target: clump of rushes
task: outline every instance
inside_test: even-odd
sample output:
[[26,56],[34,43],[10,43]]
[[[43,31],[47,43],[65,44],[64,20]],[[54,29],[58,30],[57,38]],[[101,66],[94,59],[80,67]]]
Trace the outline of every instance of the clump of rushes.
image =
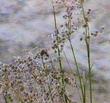
[[[62,26],[61,24],[61,29],[63,28],[63,31],[61,30],[61,34],[63,34],[65,38],[69,41],[73,56],[73,57],[75,64],[77,73],[76,73],[78,77],[79,82],[81,91],[81,98],[83,102],[84,103],[86,102],[85,93],[84,94],[85,90],[85,86],[81,77],[81,76],[78,64],[76,57],[75,52],[71,39],[72,34],[78,29],[79,25],[80,21],[79,23],[80,18],[78,18],[80,14],[80,3],[79,5],[78,1],[74,0],[57,0],[57,3],[59,3],[65,6],[63,7],[66,9],[65,14],[63,17],[65,20],[65,22]],[[75,18],[76,16],[76,12],[78,17],[76,18]]]
[[[55,43],[54,48],[56,47],[58,49],[61,47],[63,47],[62,42],[64,44],[66,40],[68,40],[70,45],[73,56],[73,58],[76,68],[76,72],[78,79],[79,82],[78,83],[80,87],[81,93],[81,97],[82,103],[86,103],[87,101],[87,94],[86,96],[87,88],[87,84],[89,81],[89,95],[90,95],[89,97],[90,103],[92,103],[93,98],[92,95],[93,95],[92,92],[92,69],[91,60],[90,41],[90,37],[92,36],[96,37],[99,33],[99,31],[97,31],[94,33],[90,33],[90,29],[89,24],[91,13],[92,10],[90,9],[87,10],[87,12],[85,12],[84,7],[84,0],[56,0],[55,3],[59,5],[63,5],[65,11],[65,15],[63,15],[64,20],[64,24],[61,24],[60,29],[59,27],[59,31],[58,29],[56,21],[56,15],[54,10],[54,16],[55,26],[57,33],[56,37],[58,37],[58,39],[56,39]],[[77,30],[81,27],[83,26],[84,30],[84,38],[81,37],[80,40],[81,41],[84,39],[86,46],[87,54],[87,58],[88,64],[87,62],[88,68],[88,74],[86,72],[82,74],[84,74],[83,76],[80,72],[80,69],[78,63],[77,58],[76,56],[74,47],[72,43],[72,37],[75,32],[77,32]],[[59,39],[60,41],[61,43],[59,43]],[[66,58],[66,54],[64,54],[65,56]],[[67,58],[66,59],[68,62]],[[58,41],[58,45],[57,43]],[[87,78],[88,75],[88,79]]]
[[[82,19],[83,23],[82,21],[82,26],[84,29],[84,33],[83,31],[84,37],[83,39],[81,36],[80,40],[82,41],[84,39],[86,45],[87,57],[87,61],[88,73],[86,74],[85,72],[84,82],[83,80],[84,84],[83,82],[84,86],[84,89],[85,87],[84,92],[84,97],[87,98],[86,95],[87,83],[88,81],[89,87],[89,99],[90,101],[88,102],[93,103],[93,92],[92,88],[93,90],[92,85],[92,66],[93,66],[91,62],[91,36],[95,37],[99,35],[98,34],[102,33],[104,29],[104,27],[103,27],[99,30],[95,31],[94,33],[90,31],[90,27],[89,24],[90,18],[89,18],[92,14],[92,9],[88,9],[87,11],[85,10],[84,5],[85,0],[80,0],[80,5],[81,9]],[[87,102],[86,100],[85,102]]]

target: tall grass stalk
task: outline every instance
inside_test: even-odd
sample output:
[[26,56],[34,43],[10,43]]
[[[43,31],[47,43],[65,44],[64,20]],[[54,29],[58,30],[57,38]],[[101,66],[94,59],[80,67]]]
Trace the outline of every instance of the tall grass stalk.
[[[76,77],[76,73],[74,72],[73,71],[68,59],[66,55],[65,51],[63,51],[64,55],[64,56],[69,67],[72,71],[73,76]],[[80,94],[80,90],[78,88],[78,92],[79,94],[80,100],[82,100],[82,96]],[[76,85],[78,85],[77,82],[76,83]],[[76,80],[76,78],[74,79]]]
[[72,69],[72,68],[66,55],[65,51],[63,51],[64,57],[68,65],[69,69],[73,70]]
[[69,102],[67,97],[65,93],[65,79],[64,70],[62,64],[61,57],[61,53],[58,42],[59,40],[58,41],[59,36],[58,38],[59,31],[58,30],[56,16],[55,7],[53,3],[53,0],[52,1],[53,12],[54,20],[55,32],[57,44],[57,50],[59,63],[60,70],[61,76],[61,95],[63,99],[63,101],[64,103],[68,103]]
[[[85,98],[86,94],[86,82],[82,79],[85,79],[81,77],[81,75],[78,64],[75,52],[74,48],[72,44],[71,36],[73,32],[72,28],[72,24],[71,17],[72,19],[71,11],[69,12],[68,10],[67,13],[68,14],[67,17],[68,18],[67,21],[67,34],[66,32],[67,38],[69,42],[73,57],[76,68],[76,73],[77,71],[76,75],[77,74],[80,87],[81,93],[81,95],[82,103],[86,103],[86,96]],[[66,6],[66,0],[64,0],[63,3],[64,3],[64,7],[68,8],[67,9],[67,10],[70,9],[70,8]],[[54,13],[54,18],[56,30],[57,30],[56,24],[55,11]]]
[[82,79],[81,76],[78,64],[76,57],[75,51],[73,45],[72,44],[71,37],[72,33],[71,24],[72,26],[71,21],[71,16],[68,16],[68,26],[67,27],[68,31],[67,36],[69,38],[67,38],[69,42],[72,53],[74,61],[76,68],[76,70],[78,78],[81,91],[81,95],[82,101],[84,103],[86,103],[86,101],[85,98],[86,100],[85,95],[85,87]]
[[[85,98],[86,99],[84,94],[85,90],[83,81],[82,80],[79,68],[78,63],[76,57],[76,56],[73,45],[72,46],[72,42],[70,36],[71,31],[70,33],[69,31],[69,34],[66,35],[68,35],[68,39],[70,44],[71,52],[72,50],[73,57],[75,64],[78,78],[80,84],[78,85],[80,85],[81,93],[82,97],[81,95],[82,99],[82,102],[85,103],[86,103],[85,100],[86,102]],[[70,30],[70,29],[69,28],[69,30]]]
[[90,35],[89,28],[88,19],[85,14],[84,5],[83,7],[83,2],[81,2],[82,12],[85,23],[85,40],[87,53],[88,69],[90,70],[88,72],[89,76],[88,74],[89,80],[89,86],[90,98],[89,96],[90,100],[90,103],[92,103],[92,86],[91,73],[92,73],[91,68],[91,61],[90,48]]

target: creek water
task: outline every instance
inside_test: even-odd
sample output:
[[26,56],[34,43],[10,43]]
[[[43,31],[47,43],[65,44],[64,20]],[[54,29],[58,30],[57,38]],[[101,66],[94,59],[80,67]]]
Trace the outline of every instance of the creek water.
[[[52,9],[51,4],[49,0],[45,1],[46,0],[10,0],[0,0],[0,59],[2,62],[6,62],[10,61],[13,57],[17,55],[22,55],[20,54],[25,52],[24,51],[32,48],[31,45],[42,47],[48,46],[48,40],[47,35],[53,32],[54,28],[53,25],[53,20]],[[91,47],[92,54],[92,62],[94,66],[94,69],[99,71],[100,73],[101,74],[107,78],[110,78],[110,44],[110,28],[109,30],[110,22],[110,10],[109,12],[110,6],[110,1],[108,0],[88,0],[86,6],[86,8],[90,8],[94,10],[94,16],[92,21],[91,22],[91,28],[94,30],[92,31],[99,30],[103,25],[105,29],[103,33],[94,38],[93,39]],[[76,50],[78,61],[82,66],[86,66],[86,58],[87,58],[86,54],[86,50],[83,42],[80,42],[79,39],[81,35],[79,33],[74,36],[72,41]],[[62,22],[62,17],[58,16],[58,22]],[[69,48],[67,43],[66,53],[67,51],[68,53]],[[71,54],[66,56],[70,59],[71,62]]]
[[[42,48],[43,47],[47,47],[47,49],[50,45],[49,39],[48,38],[48,34],[52,33],[54,31],[53,20],[52,7],[50,1],[51,0],[0,0],[0,61],[3,62],[10,62],[14,57],[15,56],[20,56],[24,54],[26,50],[31,50],[32,48],[37,46]],[[110,0],[87,0],[86,7],[86,8],[90,8],[94,11],[93,14],[93,18],[90,24],[93,31],[98,30],[102,27],[104,27],[105,28],[103,33],[94,38],[92,38],[91,49],[91,56],[93,67],[93,69],[103,77],[105,77],[109,82],[110,76],[110,28],[109,30],[110,24]],[[84,43],[85,42],[80,42],[81,33],[76,33],[72,40],[72,42],[74,46],[77,58],[78,61],[82,67],[86,68],[87,64],[87,60],[86,49]],[[110,101],[109,97],[110,95],[106,94],[97,94],[96,100],[97,98],[98,99],[99,103],[109,103]],[[72,61],[72,53],[68,54],[70,51],[69,47],[68,42],[66,44],[65,51],[68,55],[67,56],[71,64]],[[59,14],[57,19],[60,24],[62,22],[62,18]],[[61,10],[58,10],[58,13],[61,14]],[[104,88],[106,88],[106,85],[104,85]],[[97,86],[99,86],[103,84],[103,83],[99,85]],[[5,103],[1,101],[0,103]],[[108,88],[109,91],[109,85],[107,88]]]

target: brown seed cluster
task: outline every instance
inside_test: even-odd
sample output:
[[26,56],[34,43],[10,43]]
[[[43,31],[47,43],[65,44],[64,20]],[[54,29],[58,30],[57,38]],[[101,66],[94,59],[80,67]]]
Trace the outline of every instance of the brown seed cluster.
[[[1,64],[0,71],[0,90],[2,95],[3,93],[4,98],[9,101],[13,101],[13,103],[19,102],[26,103],[51,103],[49,102],[56,103],[61,103],[60,90],[60,74],[58,70],[59,69],[53,69],[52,66],[47,66],[51,64],[45,62],[45,68],[43,68],[42,63],[42,56],[47,56],[49,60],[49,55],[46,50],[41,50],[43,51],[40,51],[39,55],[35,57],[27,56],[20,58],[13,60],[14,61],[10,64]],[[74,80],[72,81],[69,79],[72,77],[66,77],[65,80],[69,82],[68,85],[72,84],[73,83],[74,85]],[[41,59],[41,63],[39,62]]]

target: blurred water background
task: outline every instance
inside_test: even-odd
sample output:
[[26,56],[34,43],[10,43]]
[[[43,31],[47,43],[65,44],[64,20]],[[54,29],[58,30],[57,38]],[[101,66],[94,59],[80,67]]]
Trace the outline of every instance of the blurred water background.
[[[50,0],[0,0],[0,61],[6,63],[10,62],[14,57],[15,56],[17,56],[24,55],[26,51],[30,50],[35,47],[43,48],[47,47],[47,49],[50,45],[48,34],[52,33],[54,31],[53,20],[52,9],[51,5]],[[103,33],[95,38],[92,43],[92,61],[94,68],[94,70],[98,71],[101,77],[105,77],[109,82],[110,76],[110,26],[110,0],[87,0],[86,8],[90,8],[94,10],[94,16],[92,21],[91,22],[91,26],[93,31],[98,30],[102,27],[104,27],[105,28]],[[73,43],[75,47],[78,60],[78,62],[83,66],[81,67],[86,67],[86,53],[84,45],[80,41],[79,39],[81,35],[78,32],[73,38]],[[62,20],[60,15],[62,10],[58,9],[58,10],[58,18],[59,24]],[[67,42],[65,52],[69,51],[68,43]],[[71,62],[71,54],[66,55],[69,59]],[[109,94],[104,97],[109,98]],[[105,84],[103,88],[106,88]],[[110,103],[108,102],[103,102],[106,103]]]
[[[49,39],[47,35],[53,32],[54,28],[52,24],[53,24],[52,8],[51,5],[50,0],[0,0],[0,61],[4,62],[8,62],[15,56],[20,55],[25,53],[25,50],[29,50],[37,46],[42,48],[43,47],[47,47],[50,45],[48,41]],[[110,44],[109,46],[110,40],[110,28],[109,30],[110,22],[110,10],[109,12],[110,6],[110,1],[108,0],[88,0],[87,3],[87,8],[91,8],[94,12],[94,16],[90,26],[94,29],[92,30],[97,30],[101,28],[102,26],[105,28],[104,33],[95,38],[93,43],[92,44],[92,56],[93,60],[94,68],[97,68],[100,72],[102,74],[108,78],[110,78],[110,51]],[[76,52],[78,57],[78,61],[80,62],[82,66],[86,66],[86,54],[85,49],[82,43],[79,42],[80,34],[76,34],[73,39],[73,43],[75,44]],[[57,21],[61,22],[61,17],[59,16]],[[67,56],[71,61],[71,54]],[[60,14],[61,12],[59,9],[58,13]],[[68,47],[66,51],[70,50],[68,49]],[[106,71],[106,76],[105,74]]]

